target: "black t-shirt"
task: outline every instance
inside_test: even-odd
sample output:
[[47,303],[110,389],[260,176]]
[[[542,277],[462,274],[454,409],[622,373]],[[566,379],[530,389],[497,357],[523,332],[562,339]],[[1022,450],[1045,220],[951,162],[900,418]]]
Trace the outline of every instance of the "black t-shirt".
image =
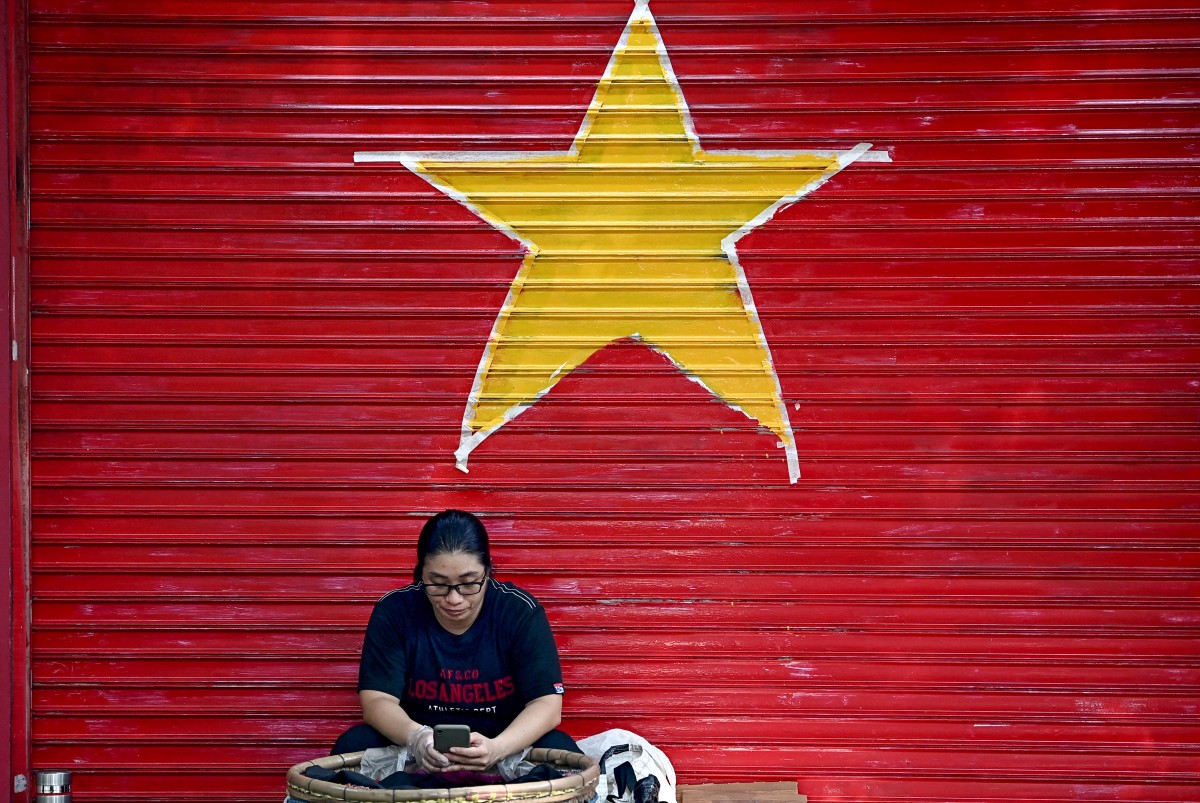
[[432,606],[421,586],[414,584],[387,594],[376,603],[368,624],[360,663],[358,691],[375,690],[397,697],[406,714],[420,724],[464,724],[490,738],[504,730],[530,701],[544,695],[564,693],[559,656],[544,609],[529,593],[509,583],[489,578],[481,611],[471,627],[462,635],[451,634],[436,621]]

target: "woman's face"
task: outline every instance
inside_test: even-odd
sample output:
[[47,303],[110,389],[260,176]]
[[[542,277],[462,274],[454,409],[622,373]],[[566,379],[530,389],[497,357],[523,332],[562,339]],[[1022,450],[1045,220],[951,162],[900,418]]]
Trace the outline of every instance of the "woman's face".
[[423,566],[422,579],[428,590],[431,585],[453,586],[472,583],[484,583],[477,594],[463,594],[460,589],[451,589],[443,596],[427,595],[436,617],[442,627],[458,635],[469,629],[479,615],[486,592],[486,571],[478,557],[467,553],[455,552],[427,555]]

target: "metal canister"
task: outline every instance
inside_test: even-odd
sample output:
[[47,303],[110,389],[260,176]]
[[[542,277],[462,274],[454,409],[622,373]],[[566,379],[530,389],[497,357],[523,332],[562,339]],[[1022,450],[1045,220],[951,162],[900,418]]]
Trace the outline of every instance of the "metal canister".
[[54,770],[36,772],[36,792],[35,803],[71,803],[72,799],[71,784],[71,775],[70,771]]

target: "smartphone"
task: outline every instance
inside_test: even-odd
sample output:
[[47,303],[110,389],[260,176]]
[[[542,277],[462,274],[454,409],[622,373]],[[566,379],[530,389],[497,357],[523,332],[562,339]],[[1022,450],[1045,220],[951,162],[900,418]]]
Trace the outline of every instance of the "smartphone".
[[435,725],[434,730],[434,748],[437,752],[445,754],[452,747],[470,747],[470,728],[466,725]]

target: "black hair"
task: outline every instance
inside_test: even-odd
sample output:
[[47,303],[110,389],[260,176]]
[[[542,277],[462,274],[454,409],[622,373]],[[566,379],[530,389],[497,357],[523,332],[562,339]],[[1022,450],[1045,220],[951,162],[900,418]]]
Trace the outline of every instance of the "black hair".
[[413,575],[414,582],[421,583],[425,561],[429,556],[450,553],[462,553],[472,555],[478,559],[487,573],[491,574],[492,564],[487,531],[481,521],[473,514],[459,510],[449,509],[437,514],[429,519],[422,528],[417,542],[417,559]]

